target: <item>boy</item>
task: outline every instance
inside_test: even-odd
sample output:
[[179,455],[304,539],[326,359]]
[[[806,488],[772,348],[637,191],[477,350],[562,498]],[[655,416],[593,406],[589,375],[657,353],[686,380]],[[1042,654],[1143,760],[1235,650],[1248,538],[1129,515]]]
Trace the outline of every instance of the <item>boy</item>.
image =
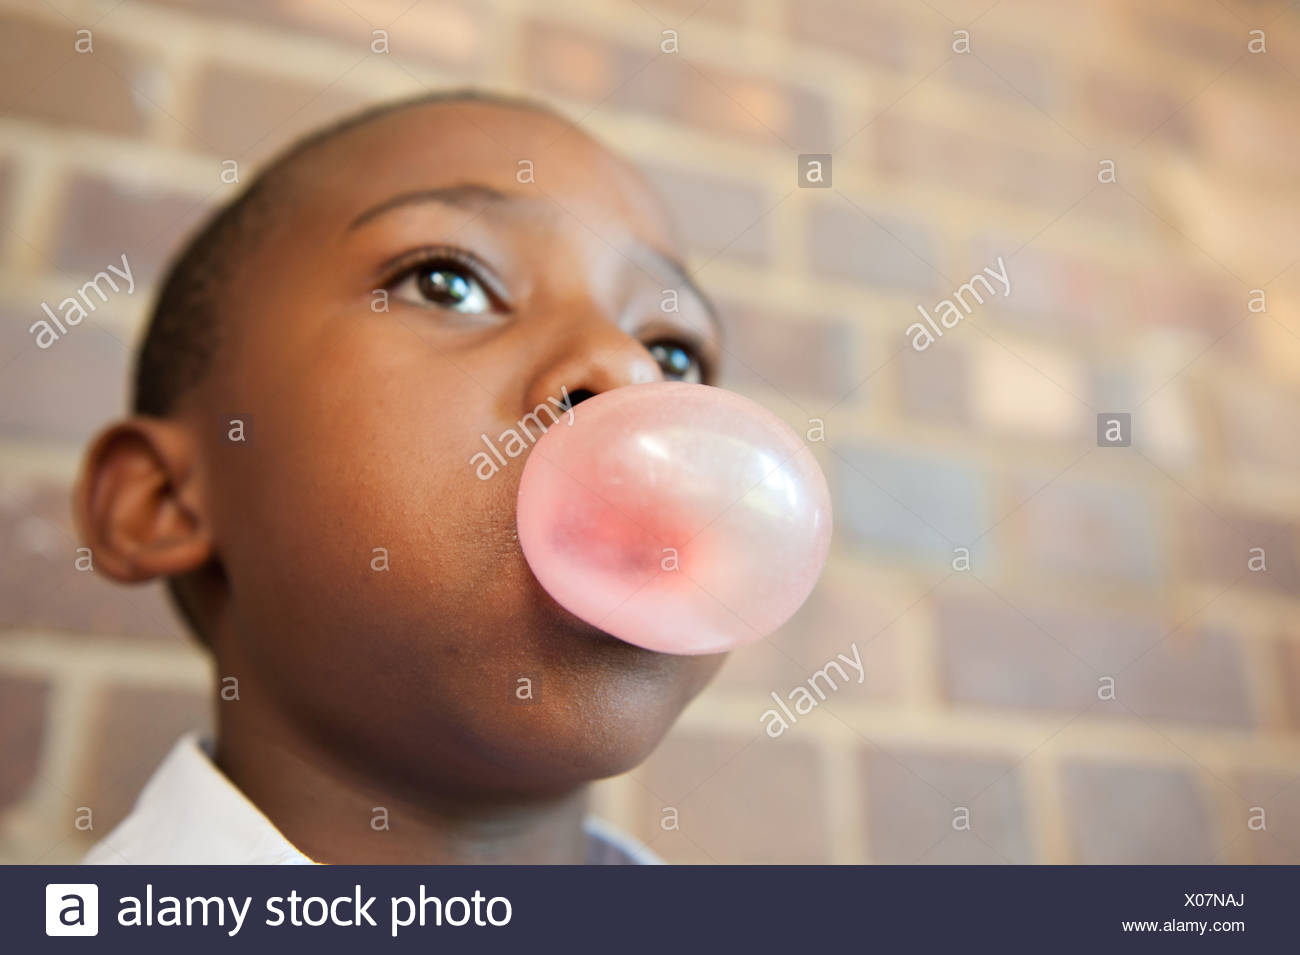
[[[663,208],[633,168],[562,119],[531,103],[457,92],[381,107],[313,136],[280,157],[190,244],[165,281],[138,359],[132,417],[108,428],[89,448],[75,502],[79,524],[100,571],[127,583],[167,577],[174,600],[215,661],[217,704],[216,740],[183,737],[146,787],[130,816],[86,857],[96,863],[553,863],[654,861],[649,852],[585,816],[586,784],[638,765],[718,668],[722,656],[672,657],[625,645],[564,611],[536,583],[515,540],[514,507],[523,456],[483,480],[471,463],[484,444],[533,411],[629,384],[666,378],[711,382],[720,349],[716,319],[682,268]],[[660,309],[672,289],[678,309]]]

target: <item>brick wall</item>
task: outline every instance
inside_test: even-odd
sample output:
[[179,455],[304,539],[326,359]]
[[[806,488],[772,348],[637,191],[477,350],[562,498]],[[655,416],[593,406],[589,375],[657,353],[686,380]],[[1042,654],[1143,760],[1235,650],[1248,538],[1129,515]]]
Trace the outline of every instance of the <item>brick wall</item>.
[[[5,557],[0,612],[0,862],[73,861],[94,835],[74,828],[76,806],[94,806],[97,835],[113,824],[177,732],[206,721],[207,664],[182,636],[157,588],[116,589],[77,569],[66,495],[84,439],[122,407],[125,369],[150,289],[114,299],[46,355],[27,332],[41,302],[125,252],[149,284],[184,231],[225,194],[219,161],[258,162],[297,133],[368,101],[466,82],[542,95],[641,162],[679,211],[699,281],[726,306],[730,382],[805,431],[812,417],[825,422],[817,452],[835,488],[838,523],[832,560],[816,596],[779,635],[736,656],[645,767],[597,787],[598,808],[674,862],[1300,862],[1300,567],[1294,521],[1300,516],[1300,178],[1300,15],[1281,0],[1175,0],[846,2],[835,0],[612,0],[533,5],[522,0],[275,0],[56,0],[43,4],[4,0],[0,5],[0,514]],[[866,678],[838,690],[776,740],[763,733],[762,711],[854,644]],[[906,328],[1000,255],[1013,285],[918,353]],[[831,188],[800,188],[798,154],[832,154]],[[1097,415],[1131,414],[1131,447],[1098,447]],[[389,30],[390,54],[371,54],[372,29]],[[93,54],[75,52],[79,28],[92,29]],[[677,30],[679,52],[661,53],[664,30]]]

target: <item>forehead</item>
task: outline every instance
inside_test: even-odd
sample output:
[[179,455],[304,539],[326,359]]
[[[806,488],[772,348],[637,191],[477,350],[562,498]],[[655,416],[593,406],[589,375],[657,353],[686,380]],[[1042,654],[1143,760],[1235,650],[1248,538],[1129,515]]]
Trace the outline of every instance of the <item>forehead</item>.
[[559,217],[598,234],[627,232],[648,244],[671,252],[679,248],[670,217],[662,201],[634,166],[567,121],[541,110],[489,102],[452,101],[419,105],[393,112],[345,132],[314,149],[288,177],[297,185],[305,186],[311,202],[306,212],[314,219],[351,220],[357,213],[404,192],[477,183],[552,206]]

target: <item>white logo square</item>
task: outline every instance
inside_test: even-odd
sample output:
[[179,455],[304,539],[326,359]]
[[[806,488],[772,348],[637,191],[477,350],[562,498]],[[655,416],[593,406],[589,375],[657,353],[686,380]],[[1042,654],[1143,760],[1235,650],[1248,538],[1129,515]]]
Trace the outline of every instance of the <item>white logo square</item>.
[[94,936],[98,934],[98,884],[55,883],[46,885],[46,936]]

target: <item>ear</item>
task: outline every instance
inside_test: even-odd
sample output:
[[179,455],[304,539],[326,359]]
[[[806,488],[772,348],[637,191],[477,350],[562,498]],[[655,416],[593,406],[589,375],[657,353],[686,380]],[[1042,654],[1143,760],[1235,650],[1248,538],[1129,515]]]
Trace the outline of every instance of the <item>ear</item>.
[[201,487],[196,444],[180,423],[155,418],[135,417],[113,425],[99,435],[87,452],[74,498],[75,517],[83,541],[91,550],[96,568],[112,578],[126,583],[186,573],[203,565],[212,556],[213,543]]

